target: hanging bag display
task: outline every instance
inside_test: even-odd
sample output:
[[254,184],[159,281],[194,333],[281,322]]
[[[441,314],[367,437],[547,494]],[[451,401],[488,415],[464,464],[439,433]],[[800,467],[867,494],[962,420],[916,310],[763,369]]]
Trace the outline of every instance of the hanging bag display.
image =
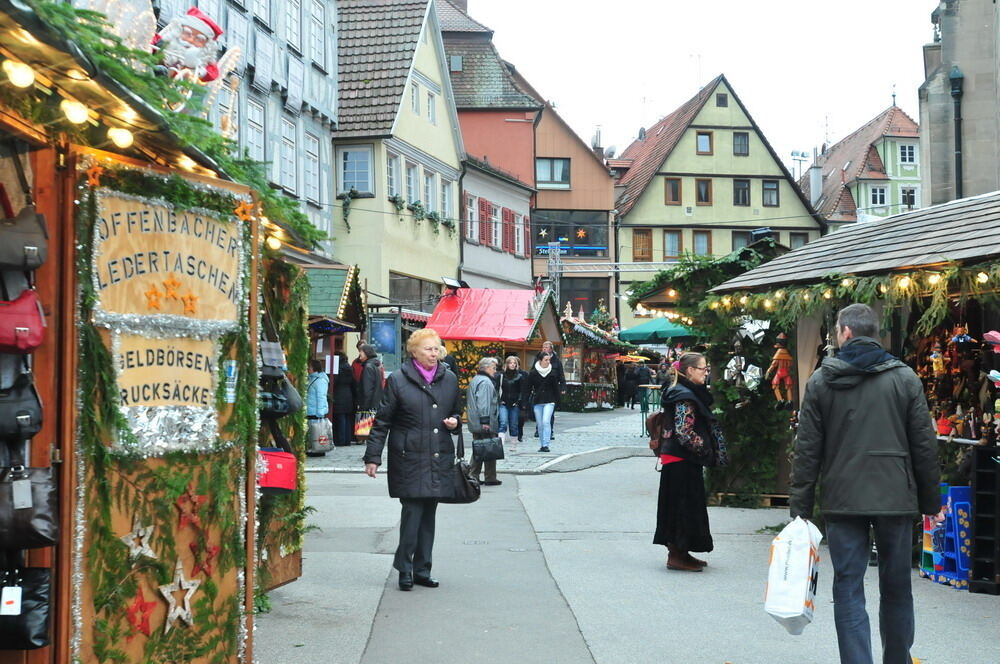
[[287,378],[283,370],[275,367],[264,366],[261,370],[260,388],[261,416],[268,419],[278,419],[299,411],[303,405],[302,397]]
[[22,561],[23,553],[10,551],[0,551],[0,650],[27,650],[40,648],[49,645],[49,628],[51,572],[48,568],[33,568],[24,566]]
[[290,493],[296,489],[297,483],[297,459],[287,439],[283,434],[275,420],[269,420],[267,426],[277,447],[267,447],[258,449],[257,472],[258,486],[263,494],[277,495]]
[[27,202],[17,215],[0,217],[0,232],[3,236],[3,241],[0,245],[0,270],[28,271],[37,269],[45,262],[47,255],[47,232],[44,216],[37,213],[33,203],[30,186],[27,181],[18,151],[14,146],[11,157]]
[[58,497],[56,481],[50,467],[28,468],[22,461],[24,444],[19,441],[12,444],[0,442],[0,546],[5,549],[29,549],[56,545],[58,538]]
[[0,352],[20,354],[32,352],[41,345],[45,337],[45,323],[43,311],[36,291],[29,289],[23,291],[14,300],[0,299]]
[[21,373],[16,375],[9,388],[5,389],[0,388],[0,438],[11,439],[29,439],[39,432],[42,424],[42,406],[30,373]]

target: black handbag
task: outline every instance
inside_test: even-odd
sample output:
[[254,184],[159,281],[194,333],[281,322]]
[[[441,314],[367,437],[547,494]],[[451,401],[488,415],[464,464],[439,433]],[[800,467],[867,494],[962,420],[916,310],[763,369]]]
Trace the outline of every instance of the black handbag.
[[277,419],[298,412],[304,405],[300,394],[290,382],[282,369],[265,366],[261,370],[260,390],[261,408],[261,414],[263,418]]
[[50,546],[57,543],[59,530],[58,519],[58,491],[51,467],[28,467],[23,464],[19,448],[23,445],[19,442],[12,445],[0,443],[0,447],[11,457],[0,468],[0,545],[4,549],[28,549]]
[[20,588],[20,609],[17,615],[0,615],[0,650],[27,650],[40,648],[49,645],[49,630],[51,571],[47,568],[32,568],[23,566],[21,553],[7,552],[0,551],[0,588]]
[[42,423],[42,406],[30,373],[23,372],[17,375],[8,389],[0,389],[0,438],[15,439],[27,439],[32,437],[40,430]]
[[0,232],[5,240],[0,244],[0,270],[35,270],[45,262],[47,255],[47,232],[44,216],[35,211],[30,187],[27,181],[19,152],[14,146],[11,156],[22,188],[25,194],[27,204],[13,217],[0,219]]
[[472,458],[474,462],[494,461],[504,459],[504,450],[502,440],[498,437],[474,439],[472,443],[473,449]]
[[449,477],[445,478],[445,482],[451,485],[453,495],[438,500],[442,503],[455,504],[467,504],[475,502],[479,499],[481,491],[480,484],[477,477],[473,477],[468,463],[464,461],[464,444],[461,429],[459,429],[456,461],[449,473]]

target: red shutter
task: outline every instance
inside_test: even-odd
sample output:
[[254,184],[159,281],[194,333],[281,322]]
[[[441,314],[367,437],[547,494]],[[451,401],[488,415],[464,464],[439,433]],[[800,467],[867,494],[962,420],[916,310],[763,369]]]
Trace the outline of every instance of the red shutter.
[[505,251],[513,251],[513,232],[514,214],[512,210],[507,208],[503,208],[502,213],[502,221],[503,225],[502,230],[502,249]]
[[524,248],[524,256],[531,257],[534,253],[532,242],[533,235],[532,233],[530,220],[528,216],[523,217]]
[[490,201],[480,196],[479,201],[479,240],[482,245],[491,245]]

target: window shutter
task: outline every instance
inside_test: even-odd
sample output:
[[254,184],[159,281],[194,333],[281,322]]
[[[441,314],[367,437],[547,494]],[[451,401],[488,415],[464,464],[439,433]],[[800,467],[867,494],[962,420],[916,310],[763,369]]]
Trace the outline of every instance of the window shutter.
[[513,251],[514,244],[513,231],[514,214],[512,210],[507,208],[502,208],[502,221],[503,225],[502,230],[502,249],[505,251]]
[[490,245],[491,236],[490,217],[490,202],[486,199],[480,196],[479,201],[479,217],[480,221],[479,234],[479,240],[482,245]]
[[529,217],[525,216],[523,219],[524,247],[524,254],[527,258],[533,255],[532,238],[532,231]]

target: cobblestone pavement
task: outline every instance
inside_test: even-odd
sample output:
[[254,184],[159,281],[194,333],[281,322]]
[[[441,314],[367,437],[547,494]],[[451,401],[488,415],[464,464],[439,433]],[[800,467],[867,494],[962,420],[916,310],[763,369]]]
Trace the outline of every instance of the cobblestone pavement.
[[[505,442],[506,458],[498,462],[498,473],[527,474],[579,470],[630,456],[650,455],[645,437],[641,435],[641,411],[620,408],[613,411],[582,413],[556,412],[555,435],[551,443],[549,453],[538,453],[539,441],[534,437],[535,423],[527,422],[522,442],[510,441]],[[305,472],[361,472],[363,445],[334,448],[323,457],[311,457],[307,459]],[[466,457],[471,454],[470,436],[465,435]]]

